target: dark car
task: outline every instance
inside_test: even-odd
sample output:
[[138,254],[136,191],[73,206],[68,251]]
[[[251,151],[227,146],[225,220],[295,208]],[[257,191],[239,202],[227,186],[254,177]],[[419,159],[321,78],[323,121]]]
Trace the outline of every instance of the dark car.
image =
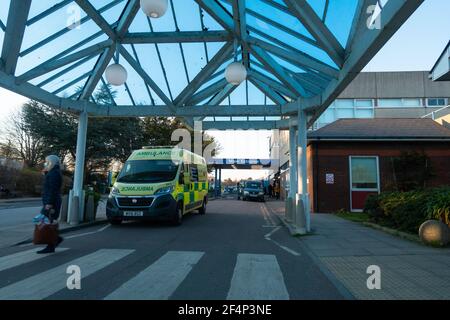
[[264,194],[264,189],[263,184],[259,181],[246,181],[244,185],[242,196],[244,201],[251,200],[255,200],[264,202],[265,201]]

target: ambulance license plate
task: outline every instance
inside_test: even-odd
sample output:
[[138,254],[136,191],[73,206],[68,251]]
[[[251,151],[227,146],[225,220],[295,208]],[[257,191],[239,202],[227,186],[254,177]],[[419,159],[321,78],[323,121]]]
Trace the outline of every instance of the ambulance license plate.
[[142,217],[144,214],[144,212],[142,211],[124,211],[124,216],[129,217]]

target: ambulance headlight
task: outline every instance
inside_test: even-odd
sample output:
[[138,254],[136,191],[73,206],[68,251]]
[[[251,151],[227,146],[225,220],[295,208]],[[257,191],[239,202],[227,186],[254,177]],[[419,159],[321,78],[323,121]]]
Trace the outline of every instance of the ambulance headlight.
[[112,187],[110,194],[110,197],[120,195],[120,192],[118,188],[116,187]]
[[158,189],[155,193],[155,195],[168,194],[172,193],[174,189],[174,187],[172,186],[167,186],[169,187],[165,187]]

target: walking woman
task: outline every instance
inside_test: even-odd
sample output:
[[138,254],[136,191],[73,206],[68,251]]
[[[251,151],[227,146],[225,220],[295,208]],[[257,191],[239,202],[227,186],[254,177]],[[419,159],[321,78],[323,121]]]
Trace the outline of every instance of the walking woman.
[[[44,182],[42,199],[43,203],[42,214],[48,217],[49,221],[57,220],[59,217],[62,200],[61,197],[62,177],[60,159],[56,155],[51,155],[46,157],[44,166],[45,180]],[[48,244],[46,248],[37,252],[38,254],[42,254],[51,253],[55,252],[55,247],[59,245],[63,240],[59,235],[58,240],[56,245]]]

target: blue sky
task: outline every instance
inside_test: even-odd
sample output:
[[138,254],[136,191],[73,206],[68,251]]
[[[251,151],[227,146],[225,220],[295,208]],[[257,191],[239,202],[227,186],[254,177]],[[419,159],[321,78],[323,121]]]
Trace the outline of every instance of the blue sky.
[[[449,17],[450,7],[450,0],[425,0],[424,3],[366,67],[363,71],[401,71],[430,70],[447,43],[450,39],[450,21]],[[240,157],[244,158],[255,157],[268,158],[268,138],[271,132],[211,132],[219,141],[223,148],[221,156],[225,158],[231,158]],[[0,94],[3,103],[0,112],[0,123],[5,120],[10,113],[18,110],[20,106],[26,99],[0,88]],[[255,177],[265,174],[265,172],[241,172],[245,178],[251,175]],[[236,177],[236,173],[230,172],[225,172],[223,177]],[[236,90],[237,99],[242,99],[242,90]],[[198,69],[203,62],[200,58],[197,62]],[[0,0],[1,4],[6,0]],[[191,48],[194,52],[197,48]],[[99,0],[94,1],[100,4]],[[181,90],[181,86],[176,90]]]

